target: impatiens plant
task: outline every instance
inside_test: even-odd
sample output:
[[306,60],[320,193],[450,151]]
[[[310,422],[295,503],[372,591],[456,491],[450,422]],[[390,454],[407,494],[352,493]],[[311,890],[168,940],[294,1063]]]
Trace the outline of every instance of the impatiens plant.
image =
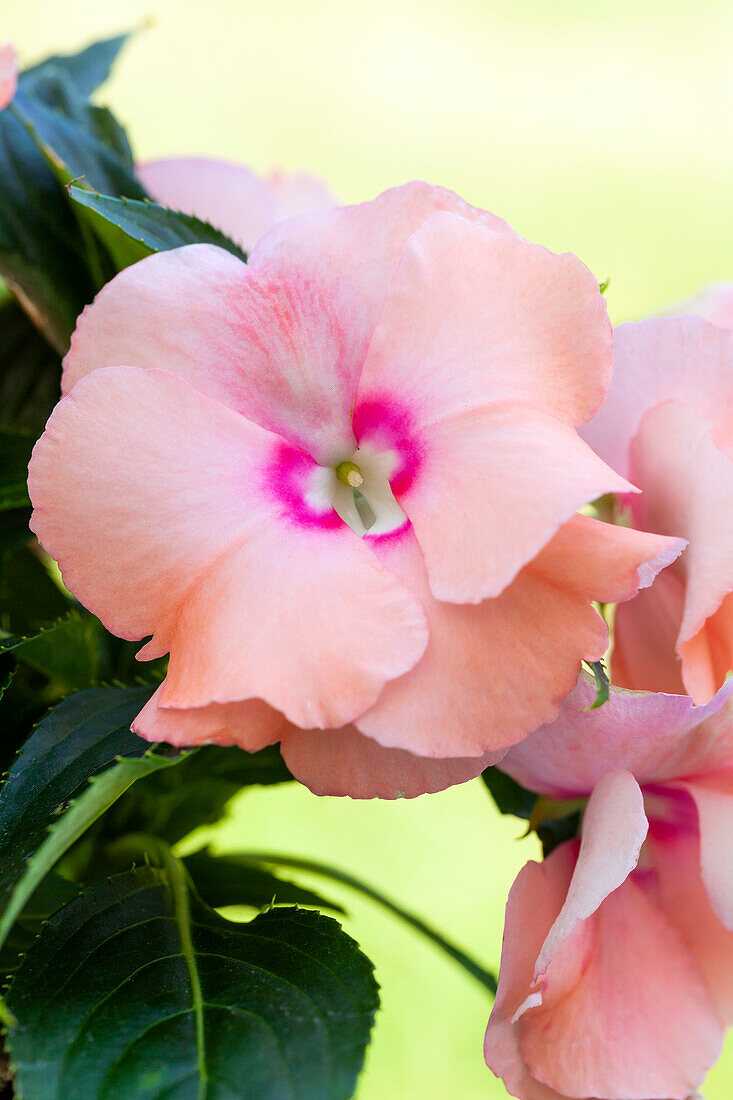
[[251,786],[301,782],[315,794],[390,799],[428,794],[482,776],[499,809],[527,819],[547,858],[522,870],[509,898],[502,969],[484,1048],[487,1065],[523,1099],[686,1100],[716,1058],[730,1011],[731,910],[725,832],[733,820],[729,537],[733,340],[724,323],[673,316],[611,330],[599,282],[575,256],[554,254],[441,187],[411,182],[355,206],[338,206],[325,185],[306,175],[259,178],[241,165],[191,158],[138,163],[119,121],[95,100],[125,36],[17,72],[13,48],[0,49],[0,704],[4,780],[0,789],[0,1004],[8,1094],[28,1099],[344,1100],[354,1094],[379,1001],[373,962],[341,926],[343,907],[297,880],[301,871],[360,891],[433,942],[492,994],[497,979],[428,922],[360,881],[359,867],[331,868],[314,852],[213,854],[194,833],[221,820],[231,797]]

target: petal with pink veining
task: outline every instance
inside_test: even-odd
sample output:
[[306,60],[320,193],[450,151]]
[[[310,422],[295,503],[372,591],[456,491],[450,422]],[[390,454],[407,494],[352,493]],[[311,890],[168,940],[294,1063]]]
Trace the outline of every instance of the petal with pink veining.
[[170,672],[158,703],[183,708],[261,697],[302,726],[346,724],[373,703],[387,678],[401,675],[419,659],[428,641],[424,618],[417,600],[379,564],[367,545],[328,508],[322,511],[308,505],[306,489],[314,462],[273,435],[167,372],[113,366],[90,374],[57,407],[31,461],[29,487],[34,506],[33,529],[60,566],[67,586],[117,634],[131,639],[154,635],[140,654],[147,658],[171,651]]
[[488,754],[478,757],[440,759],[418,756],[399,748],[386,748],[358,731],[353,725],[335,730],[301,730],[293,727],[283,738],[281,747],[284,760],[294,776],[318,795],[347,795],[353,798],[412,798],[425,793],[433,793],[473,778],[501,758],[502,753]]
[[123,365],[164,369],[180,376],[200,390],[328,462],[348,457],[355,445],[351,425],[351,409],[365,349],[354,336],[361,307],[344,283],[316,275],[310,267],[271,266],[267,272],[255,272],[231,254],[208,245],[195,245],[153,255],[124,270],[104,288],[79,319],[64,366],[63,389],[66,394],[81,377],[102,366]]
[[283,262],[330,272],[332,276],[346,279],[357,295],[364,308],[353,336],[357,342],[366,342],[372,337],[392,275],[408,239],[431,215],[444,211],[454,212],[467,221],[482,224],[502,233],[512,232],[501,218],[471,206],[450,190],[416,181],[387,190],[371,202],[303,215],[275,226],[259,243],[250,256],[250,267],[281,266]]

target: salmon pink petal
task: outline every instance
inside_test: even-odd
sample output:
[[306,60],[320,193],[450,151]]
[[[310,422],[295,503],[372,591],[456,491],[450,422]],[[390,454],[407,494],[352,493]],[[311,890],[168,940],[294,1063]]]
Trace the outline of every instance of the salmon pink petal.
[[250,527],[248,537],[220,557],[215,566],[195,583],[180,606],[170,643],[171,657],[161,703],[179,708],[200,707],[212,702],[224,703],[255,696],[264,699],[301,728],[345,726],[374,703],[387,680],[401,676],[419,660],[427,645],[427,627],[419,602],[395,576],[380,565],[369,546],[344,524],[324,528],[283,520]]
[[562,703],[556,721],[538,729],[520,744],[513,747],[501,763],[501,768],[525,787],[554,798],[572,798],[589,793],[603,774],[612,769],[629,770],[640,784],[664,782],[732,765],[733,756],[733,677],[727,681],[709,704],[696,707],[688,696],[633,692],[611,687],[608,701],[600,708],[589,710],[597,691],[590,677],[583,674],[574,689]]
[[4,109],[12,100],[16,92],[18,75],[16,55],[12,44],[7,44],[0,47],[0,110]]
[[658,829],[652,824],[647,845],[653,866],[653,873],[641,876],[639,882],[656,906],[662,909],[670,922],[674,925],[697,961],[721,1017],[726,1024],[733,1024],[733,933],[726,928],[714,913],[700,875],[699,837],[693,831]]
[[614,624],[614,641],[610,668],[612,681],[619,687],[681,695],[685,694],[680,660],[675,650],[684,604],[684,582],[677,570],[667,569],[660,574],[653,585],[616,609]]
[[209,222],[249,251],[268,230],[280,221],[294,215],[333,206],[334,201],[325,185],[314,177],[304,174],[295,175],[279,174],[268,180],[259,177],[247,167],[222,160],[203,158],[164,158],[136,165],[136,174],[151,197],[157,202]]
[[[694,1091],[719,1053],[723,1031],[698,967],[674,928],[643,894],[632,875],[605,899],[594,915],[582,922],[556,950],[541,992],[533,992],[534,958],[562,906],[570,883],[577,846],[573,841],[560,846],[541,864],[528,864],[519,874],[508,901],[498,992],[486,1034],[484,1050],[487,1063],[504,1080],[511,1094],[530,1100],[563,1100],[567,1097],[622,1097],[634,1100],[662,1097],[684,1100]],[[680,1006],[680,1014],[668,1012],[670,1002]]]
[[583,816],[582,837],[577,861],[564,903],[547,936],[538,955],[535,970],[535,982],[539,981],[545,974],[556,950],[571,935],[577,924],[591,916],[606,898],[624,882],[636,865],[648,828],[641,789],[632,775],[627,770],[607,771],[593,789]]
[[680,785],[693,797],[698,814],[700,838],[700,868],[703,882],[711,905],[718,918],[727,929],[733,930],[733,869],[730,856],[730,839],[733,834],[733,752],[731,752],[727,772],[698,776]]
[[302,269],[273,266],[266,272],[255,272],[231,254],[208,245],[195,245],[153,255],[124,270],[103,289],[79,320],[64,367],[63,390],[66,394],[79,379],[101,366],[122,365],[164,369],[185,379],[199,390],[330,462],[348,456],[355,446],[351,425],[351,409],[365,349],[351,335],[359,308],[343,283],[336,285]]
[[424,618],[417,600],[377,562],[369,547],[328,508],[320,512],[303,497],[290,499],[290,468],[282,456],[300,456],[296,474],[318,469],[310,458],[288,448],[282,440],[166,372],[114,366],[89,374],[57,407],[31,461],[29,487],[34,506],[33,529],[59,564],[68,588],[118,635],[130,638],[154,635],[139,655],[147,659],[171,651],[169,674],[157,704],[182,709],[259,697],[302,726],[341,726],[373,704],[386,678],[406,672],[422,655],[428,638]]
[[687,316],[655,319],[621,325],[614,331],[614,377],[605,404],[594,420],[581,430],[583,437],[603,459],[623,476],[633,480],[630,465],[630,446],[646,411],[666,401],[673,400],[693,407],[713,425],[713,435],[719,445],[733,445],[733,432],[728,426],[733,424],[733,333],[724,332],[700,318]]
[[386,191],[371,202],[308,214],[277,225],[264,237],[251,254],[249,262],[252,268],[281,266],[283,262],[328,272],[335,278],[344,277],[364,308],[352,333],[356,344],[365,344],[370,339],[378,319],[391,277],[408,239],[433,214],[443,211],[454,212],[467,221],[483,224],[499,232],[512,233],[506,223],[500,218],[472,207],[450,190],[420,182],[412,182]]
[[407,243],[390,285],[358,389],[360,403],[390,396],[409,411],[418,430],[452,415],[499,402],[517,401],[541,409],[571,425],[583,423],[598,411],[611,379],[611,328],[596,279],[574,255],[558,255],[507,232],[498,233],[454,214],[441,212],[428,220]]
[[607,524],[585,515],[574,515],[537,557],[530,568],[556,583],[561,583],[577,595],[604,603],[622,603],[635,597],[639,590],[649,587],[659,574],[678,558],[685,546],[684,540]]
[[718,686],[729,674],[733,668],[733,593],[729,593],[722,601],[715,612],[706,619],[700,630],[691,638],[678,646],[686,689],[692,697],[699,701],[710,698]]
[[[282,441],[167,372],[112,366],[85,377],[55,409],[34,451],[29,470],[29,491],[34,507],[32,528],[44,546],[59,563],[66,586],[118,636],[135,640],[159,632],[164,635],[190,585],[261,518],[267,502],[252,481]],[[164,637],[158,653],[168,649]]]
[[[733,590],[733,461],[713,442],[709,423],[692,405],[670,400],[652,408],[643,418],[631,449],[631,469],[635,482],[645,490],[642,497],[632,506],[637,524],[661,533],[682,535],[690,543],[677,567],[685,582],[684,607],[676,645],[682,660],[682,675],[687,691],[698,702],[708,701],[733,665],[733,638],[720,637],[710,625],[705,644],[688,647]],[[633,686],[646,687],[653,686],[639,682]]]
[[[626,532],[634,552],[600,553],[607,535],[618,552],[622,543],[615,528],[578,516],[561,530],[559,549],[552,543],[498,598],[470,606],[438,601],[431,595],[420,550],[412,533],[370,540],[379,559],[418,595],[430,626],[430,641],[424,658],[405,676],[388,684],[374,707],[356,721],[360,730],[383,744],[430,756],[475,755],[508,747],[556,715],[560,701],[575,684],[581,659],[598,660],[607,646],[607,627],[590,604],[592,599],[625,598],[639,583],[638,571],[645,561],[667,553],[667,541]],[[456,722],[455,697],[461,697],[461,722]]]
[[619,888],[609,895],[591,918],[577,926],[572,936],[557,948],[545,976],[541,1005],[528,1008],[518,1021],[521,1028],[519,1046],[524,1063],[533,1076],[562,1094],[577,1097],[622,1097],[626,1100],[646,1100],[652,1096],[685,1100],[695,1091],[720,1053],[724,1030],[698,965],[674,927],[652,903],[631,875]]
[[161,685],[132,724],[132,730],[150,742],[162,742],[183,747],[204,744],[235,745],[252,753],[278,741],[290,727],[284,716],[259,699],[248,699],[243,701],[223,704],[213,703],[203,707],[180,710],[160,705]]
[[532,1077],[520,1054],[521,1020],[514,1020],[515,1013],[522,1008],[532,988],[535,962],[546,935],[562,906],[573,871],[577,846],[574,842],[560,845],[543,863],[529,862],[523,867],[512,886],[508,897],[497,993],[484,1040],[484,1059],[495,1075],[502,1078],[510,1094],[525,1100],[566,1100],[554,1090]]
[[383,799],[412,798],[425,793],[433,793],[472,779],[501,757],[501,753],[472,758],[437,759],[418,756],[398,748],[386,748],[362,734],[353,725],[336,730],[301,730],[293,728],[283,738],[281,746],[283,758],[292,774],[318,795],[347,795],[353,798],[365,799],[378,797]]
[[606,492],[625,491],[632,488],[594,455],[572,427],[538,409],[514,403],[493,405],[445,418],[422,433],[417,474],[397,497],[412,523],[424,555],[432,592],[439,599],[465,603],[498,596],[582,505]]

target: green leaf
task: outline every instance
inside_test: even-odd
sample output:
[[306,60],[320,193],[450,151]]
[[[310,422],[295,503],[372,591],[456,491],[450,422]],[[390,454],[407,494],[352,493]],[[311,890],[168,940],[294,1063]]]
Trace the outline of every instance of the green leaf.
[[301,870],[328,878],[335,882],[343,884],[367,897],[420,933],[456,962],[492,994],[496,993],[497,985],[496,977],[457,946],[419,917],[392,901],[379,891],[349,873],[320,862],[305,858],[264,852],[249,852],[238,857],[241,861],[247,861],[254,865],[272,865]]
[[[0,629],[7,633],[27,636],[53,623],[70,610],[70,601],[50,576],[36,544],[32,541],[27,525],[27,513],[20,516],[14,511],[0,514]],[[23,528],[15,526],[24,521]]]
[[124,132],[107,109],[91,105],[74,83],[61,72],[49,72],[30,95],[19,90],[9,109],[24,123],[35,143],[64,185],[73,179],[84,178],[89,186],[116,195],[124,194],[132,198],[144,198],[145,191],[134,175],[132,155]]
[[11,636],[7,638],[0,637],[0,653],[12,651],[15,657],[49,678],[57,692],[65,694],[90,686],[99,679],[105,664],[104,631],[96,617],[73,610],[58,621],[28,637]]
[[61,71],[74,82],[79,90],[86,96],[90,96],[109,76],[113,63],[130,35],[127,33],[94,43],[77,53],[69,55],[54,55],[27,69],[20,75],[20,86],[26,90],[31,89],[52,70]]
[[0,271],[34,324],[58,353],[65,354],[77,315],[94,295],[94,287],[86,263],[84,246],[73,211],[54,174],[37,148],[23,122],[8,108],[0,113]]
[[7,1002],[17,1022],[7,1034],[19,1092],[25,1100],[66,1100],[70,1096],[104,1100],[224,1100],[344,1100],[353,1095],[378,1004],[378,991],[371,963],[334,920],[311,911],[281,908],[259,915],[250,924],[233,924],[220,918],[191,894],[179,861],[170,858],[161,869],[144,867],[91,888],[51,918],[14,978]]
[[501,814],[507,814],[516,816],[526,820],[530,820],[537,800],[537,794],[527,790],[522,787],[497,767],[493,766],[486,769],[482,774],[482,778],[496,805]]
[[214,855],[207,848],[185,858],[183,862],[199,896],[213,908],[236,905],[264,908],[273,904],[292,904],[325,908],[344,913],[342,906],[324,899],[321,895],[291,882],[282,879],[270,871],[236,855]]
[[564,842],[577,836],[580,828],[581,815],[579,811],[575,810],[564,816],[543,818],[536,824],[536,832],[542,846],[543,858],[547,858],[555,848]]
[[119,801],[104,821],[105,833],[113,838],[127,832],[152,831],[172,844],[188,834],[195,828],[220,821],[230,800],[244,788],[292,781],[277,746],[272,745],[256,753],[247,753],[236,747],[204,746],[195,755],[181,762],[175,770],[158,772],[139,783]]
[[[0,113],[0,272],[35,325],[58,354],[65,354],[77,316],[92,298],[103,274],[98,257],[92,251],[93,273],[87,243],[60,181],[28,130],[30,125],[58,171],[59,158],[69,155],[68,169],[75,174],[91,173],[107,180],[112,169],[131,177],[131,159],[122,154],[119,128],[107,111],[87,105],[86,97],[105,77],[124,39],[120,37],[94,45],[74,56],[53,58],[21,74],[18,93],[11,107]],[[53,151],[53,142],[59,142],[59,150]],[[100,159],[106,173],[101,176]]]
[[28,902],[0,951],[0,973],[5,977],[19,965],[21,955],[25,954],[40,933],[43,925],[51,915],[79,894],[79,887],[69,880],[52,871],[41,883]]
[[37,887],[57,862],[100,816],[135,782],[156,770],[174,765],[186,754],[175,757],[160,756],[130,730],[130,724],[150,696],[151,688],[92,688],[69,697],[40,722],[22,748],[0,792],[0,946]]
[[28,465],[35,438],[31,434],[0,426],[0,512],[30,505],[27,489]]
[[86,212],[90,224],[108,249],[119,266],[126,266],[154,252],[163,251],[194,243],[208,243],[223,248],[244,261],[248,258],[239,246],[214,227],[196,218],[148,201],[143,202],[130,199],[119,199],[103,194],[97,194],[76,186],[70,186],[70,194],[75,203]]
[[9,297],[0,304],[0,425],[31,431],[35,436],[39,435],[60,395],[61,361],[59,356],[39,333],[17,301]]

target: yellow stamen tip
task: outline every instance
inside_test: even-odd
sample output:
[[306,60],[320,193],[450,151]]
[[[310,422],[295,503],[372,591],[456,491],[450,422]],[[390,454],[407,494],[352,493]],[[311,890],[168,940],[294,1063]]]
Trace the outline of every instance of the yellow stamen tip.
[[351,488],[359,488],[363,483],[363,476],[359,467],[354,463],[348,460],[339,463],[336,469],[336,473],[337,477],[342,483]]

